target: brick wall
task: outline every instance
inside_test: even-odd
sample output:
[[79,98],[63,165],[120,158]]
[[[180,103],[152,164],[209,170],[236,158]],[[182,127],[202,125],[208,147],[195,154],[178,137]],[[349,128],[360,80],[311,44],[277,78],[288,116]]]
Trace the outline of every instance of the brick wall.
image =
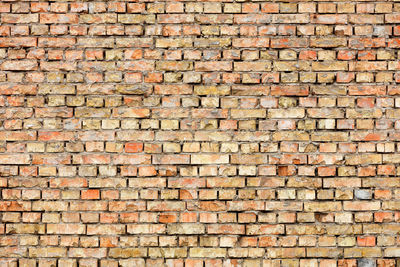
[[144,0],[134,1],[25,1],[1,0],[0,8],[0,266],[114,267],[169,266],[201,267],[256,266],[387,267],[400,266],[400,144],[400,72],[400,2],[390,1],[191,1]]

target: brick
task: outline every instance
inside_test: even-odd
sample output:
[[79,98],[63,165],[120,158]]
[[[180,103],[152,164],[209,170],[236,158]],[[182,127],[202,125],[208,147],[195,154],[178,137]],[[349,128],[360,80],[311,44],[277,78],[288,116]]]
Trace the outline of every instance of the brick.
[[254,164],[263,164],[268,163],[268,159],[267,155],[261,155],[263,154],[255,155],[239,155],[235,154],[237,155],[232,155],[231,159],[231,163],[236,164],[243,164],[247,165]]
[[234,70],[237,71],[270,71],[271,69],[271,62],[267,61],[265,62],[234,62]]
[[269,94],[270,89],[269,86],[261,85],[263,86],[254,85],[256,86],[250,85],[233,85],[232,88],[232,94],[235,95],[239,96],[242,95],[244,96],[249,95],[255,95],[259,96],[257,95],[263,96],[261,95]]
[[386,86],[349,86],[348,89],[349,91],[349,95],[385,95],[386,93]]
[[113,38],[92,38],[81,37],[77,38],[76,46],[78,47],[91,48],[89,47],[95,48],[100,47],[109,48],[113,47],[114,43],[115,42]]
[[147,255],[147,249],[143,248],[110,248],[109,253],[108,251],[108,256],[112,258],[127,258],[146,257]]
[[339,257],[343,257],[343,249],[337,248],[307,248],[307,256],[310,257],[333,257],[331,258]]
[[207,180],[207,187],[212,187],[210,188],[217,187],[226,187],[230,188],[239,187],[244,187],[245,183],[244,179],[242,178],[210,178],[208,179]]
[[336,61],[326,61],[324,62],[313,62],[312,65],[312,70],[315,71],[344,71],[348,70],[348,66],[347,62],[343,62],[339,61],[335,62]]
[[363,164],[361,165],[368,164],[381,164],[382,162],[382,156],[378,154],[371,154],[367,155],[361,155],[347,156],[346,159],[346,164],[351,165],[356,165]]
[[308,46],[308,39],[304,38],[279,38],[275,39],[272,39],[271,42],[271,47],[274,48],[289,48],[293,47],[297,48],[306,47]]
[[360,258],[365,257],[366,254],[367,256],[368,257],[381,257],[382,253],[380,248],[345,248],[344,251],[344,257],[349,258]]
[[219,86],[194,86],[194,93],[197,95],[228,95],[230,92],[230,88],[229,86],[221,85]]
[[246,234],[249,235],[260,235],[258,234],[267,235],[273,235],[282,234],[284,231],[283,225],[249,225],[247,226],[246,227]]
[[83,14],[79,16],[79,23],[97,24],[106,23],[116,23],[117,21],[117,14],[109,14],[105,13],[107,14]]
[[1,1],[0,6],[0,210],[0,266],[13,266],[353,266],[393,266],[399,264],[398,235],[400,174],[397,141],[400,137],[399,64],[396,49],[400,47],[399,5],[395,2],[234,1],[161,1],[80,1]]
[[8,155],[6,154],[2,154],[4,155],[0,155],[0,164],[11,164],[15,165],[22,164],[30,164],[30,156],[26,154],[12,154]]
[[199,155],[193,155],[191,158],[191,164],[224,164],[229,163],[229,156],[227,155],[208,155],[202,154],[204,155],[197,154]]
[[267,254],[269,258],[298,258],[303,257],[306,255],[306,251],[305,248],[272,248],[268,250]]
[[241,48],[244,47],[269,47],[269,38],[237,38],[232,40],[232,46]]
[[38,133],[38,140],[43,141],[48,141],[52,140],[53,141],[71,141],[75,140],[74,133],[72,132],[52,132],[48,131],[44,132],[43,131]]
[[39,86],[38,90],[38,94],[44,94],[42,95],[53,94],[75,94],[76,91],[75,86],[71,85],[61,85],[47,84],[43,84]]
[[374,15],[364,14],[361,14],[357,15],[351,15],[353,16],[349,17],[349,21],[350,23],[359,24],[382,24],[384,19],[383,15]]
[[5,70],[23,71],[27,71],[36,70],[38,67],[37,61],[33,60],[14,61],[10,60],[12,61],[5,61],[0,65],[0,69]]
[[188,155],[155,155],[152,160],[153,164],[189,164],[190,160],[190,156]]
[[347,42],[345,38],[341,38],[337,37],[338,38],[332,37],[328,37],[324,38],[320,37],[321,38],[311,38],[310,41],[310,47],[330,48],[333,47],[342,47],[346,46]]
[[62,248],[51,247],[47,248],[30,248],[29,251],[29,257],[35,258],[37,257],[50,258],[54,258],[54,257],[58,258],[62,257],[66,257],[67,253],[67,249],[66,248]]
[[147,224],[129,224],[127,227],[127,233],[132,234],[160,234],[165,233],[166,226],[165,225]]
[[150,156],[148,155],[120,155],[113,157],[113,160],[114,164],[149,164],[150,162]]
[[234,18],[234,22],[240,24],[248,24],[246,23],[253,24],[257,24],[270,23],[272,18],[271,15],[265,14],[260,14],[256,15],[252,14],[252,15],[245,14],[241,14],[239,15],[235,15]]
[[7,83],[9,84],[0,85],[0,94],[5,95],[35,95],[37,92],[37,86],[33,85],[26,85]]
[[[150,23],[154,23],[156,18],[155,15],[149,14],[150,15],[136,14],[118,14],[118,23],[127,24],[131,24]],[[114,18],[115,17],[111,18],[114,19]]]
[[[362,109],[358,110],[352,109],[347,109],[346,112],[346,117],[349,118],[381,118],[383,114],[381,109]],[[388,117],[390,117],[390,111],[389,109],[387,116]]]
[[55,37],[51,38],[43,37],[39,37],[38,40],[38,46],[41,47],[69,47],[75,45],[76,41],[76,39],[74,38],[57,38]]
[[47,227],[47,233],[50,234],[64,234],[68,235],[81,234],[85,234],[85,227],[84,225],[70,224],[48,224]]
[[281,71],[306,71],[310,70],[310,65],[308,62],[302,61],[291,62],[289,61],[274,61],[273,66],[274,64],[274,70]]
[[40,15],[40,23],[47,24],[59,23],[60,24],[74,24],[78,23],[78,15],[76,14],[49,14],[43,13],[41,14]]
[[201,224],[196,224],[186,223],[184,224],[169,224],[167,228],[167,233],[172,234],[191,234],[189,235],[198,234],[204,234],[205,232],[205,226]]
[[2,23],[17,24],[18,24],[25,23],[23,24],[30,23],[37,23],[39,19],[39,15],[37,14],[2,14],[1,19]]
[[208,225],[207,229],[207,233],[210,234],[244,234],[245,232],[245,226],[241,225],[237,225],[233,224],[229,225],[219,225],[213,224],[215,225]]
[[305,110],[300,108],[296,108],[298,109],[292,109],[288,110],[282,109],[270,109],[268,112],[268,118],[303,118],[305,115]]
[[68,252],[68,257],[85,258],[102,258],[106,257],[107,253],[107,249],[105,248],[70,248]]
[[152,91],[152,86],[146,85],[147,86],[133,85],[117,85],[115,89],[119,94],[128,95],[146,95],[151,93]]
[[223,258],[225,257],[227,252],[226,249],[227,248],[190,248],[189,253],[190,257],[197,258]]
[[1,37],[0,40],[0,47],[35,47],[37,44],[37,37]]
[[[152,46],[154,42],[151,38],[116,38],[115,41],[117,47],[122,47],[120,48],[129,47],[137,47],[141,48],[150,47]],[[110,42],[113,41],[112,39],[109,41],[106,39],[100,39],[101,42],[100,45],[106,47],[112,46],[113,42]],[[97,39],[93,39],[91,40],[86,40],[85,44],[87,45],[91,45],[92,43],[96,44],[95,43]]]
[[342,207],[341,203],[337,202],[320,202],[316,203],[305,203],[304,210],[307,212],[328,212],[339,211],[343,208]]
[[45,71],[55,70],[64,71],[71,71],[76,70],[76,63],[74,62],[64,62],[60,61],[56,62],[42,62],[44,61],[40,62],[40,68]]
[[193,68],[193,64],[190,62],[180,61],[182,62],[166,61],[159,61],[161,62],[156,62],[156,70],[167,71],[179,71],[192,70]]
[[310,17],[306,14],[295,14],[297,15],[291,14],[275,14],[273,15],[272,16],[272,22],[275,23],[294,23],[298,24],[309,23],[310,21]]
[[346,24],[347,22],[347,16],[345,15],[318,15],[320,14],[313,16],[311,19],[313,23],[320,24]]
[[231,45],[231,38],[218,38],[212,37],[210,38],[196,38],[193,42],[193,46],[196,47],[227,47]]
[[194,22],[194,15],[190,14],[163,14],[159,16],[158,17],[158,22],[161,23],[187,23]]
[[[14,246],[8,246],[10,247],[6,247],[0,252],[0,256],[3,257],[12,257],[14,258],[27,257],[27,248],[16,247]],[[4,261],[3,260],[4,264],[8,264],[8,263]],[[12,262],[10,262],[10,266],[12,263]],[[15,261],[13,262],[15,263],[17,262]]]
[[320,95],[346,95],[346,87],[342,86],[336,86],[338,85],[332,86],[324,85],[326,86],[312,86],[311,85],[310,90],[313,94]]
[[114,108],[112,112],[114,117],[131,118],[145,118],[150,116],[150,110],[148,109],[144,109],[126,108]]
[[169,202],[163,201],[165,202],[152,202],[146,206],[149,211],[181,211],[185,209],[185,203],[179,202]]
[[309,94],[309,90],[308,86],[301,86],[291,85],[288,85],[284,86],[272,86],[271,89],[271,95],[275,95],[294,96],[306,96]]
[[231,112],[231,117],[234,119],[255,118],[265,118],[266,116],[266,110],[260,109],[232,109]]
[[87,235],[102,235],[106,233],[109,234],[113,235],[116,234],[124,234],[126,233],[125,229],[125,225],[121,225],[115,224],[117,225],[111,224],[102,225],[94,227],[90,225],[88,226],[87,227]]
[[400,253],[400,250],[397,248],[386,248],[384,251],[384,256],[387,257],[399,257]]
[[196,62],[195,65],[195,70],[198,71],[231,71],[232,69],[232,64],[231,62],[215,61],[213,62]]

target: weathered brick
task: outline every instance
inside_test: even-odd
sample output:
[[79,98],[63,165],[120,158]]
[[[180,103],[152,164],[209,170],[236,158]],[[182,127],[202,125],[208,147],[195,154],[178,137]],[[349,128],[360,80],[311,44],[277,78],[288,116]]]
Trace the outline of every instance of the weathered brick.
[[196,62],[195,65],[195,70],[198,71],[231,71],[232,69],[232,64],[231,62],[215,61],[213,62]]
[[346,156],[346,164],[351,165],[356,165],[375,164],[381,164],[382,162],[382,155],[376,154],[366,154],[364,155],[358,155]]
[[268,112],[268,118],[303,118],[305,115],[305,110],[301,108],[296,108],[292,109],[269,109]]
[[271,69],[271,62],[269,61],[261,62],[263,61],[260,61],[256,62],[234,62],[234,70],[237,71],[270,71]]
[[65,234],[70,235],[81,234],[85,234],[86,230],[84,225],[70,224],[47,224],[47,234]]
[[38,64],[36,60],[25,60],[15,61],[11,60],[9,61],[5,61],[0,65],[0,69],[3,70],[8,71],[6,70],[17,71],[28,71],[35,70],[38,68]]
[[344,71],[348,70],[348,64],[347,62],[335,61],[326,61],[322,62],[313,62],[312,65],[312,70],[315,71]]
[[46,248],[29,248],[29,257],[33,257],[34,258],[38,257],[49,258],[55,258],[66,257],[67,253],[67,249],[65,248],[50,247]]
[[311,38],[310,41],[310,47],[318,47],[325,48],[338,47],[342,47],[346,46],[347,42],[348,41],[344,38],[336,37],[330,37],[322,38],[324,37],[320,37],[316,38]]
[[244,47],[269,47],[269,38],[236,38],[232,40],[232,46],[241,48]]
[[191,164],[225,164],[229,163],[229,155],[208,154],[207,154],[197,154],[191,156]]
[[167,227],[167,233],[172,234],[191,234],[189,235],[198,234],[204,234],[205,232],[205,226],[201,224],[198,224],[186,223],[184,224],[169,224]]
[[147,249],[145,248],[110,248],[109,253],[108,251],[108,256],[112,258],[127,258],[146,257],[147,255]]
[[228,95],[230,92],[230,87],[225,85],[215,86],[210,85],[210,86],[203,85],[199,86],[195,85],[197,86],[194,86],[194,93],[197,95]]
[[114,164],[119,164],[117,165],[126,164],[130,164],[128,165],[137,164],[149,164],[151,160],[151,156],[149,155],[114,155],[112,159]]
[[46,95],[51,94],[75,94],[76,90],[74,85],[70,85],[46,84],[41,84],[43,85],[39,85],[38,92],[38,94]]
[[2,23],[14,24],[18,24],[25,23],[23,24],[30,23],[37,23],[39,20],[39,15],[37,14],[8,14],[4,13],[6,14],[2,14],[1,19]]
[[262,109],[232,109],[231,112],[231,117],[234,119],[255,118],[265,118],[266,116],[266,110]]
[[[118,14],[118,22],[120,23],[127,24],[131,24],[150,23],[155,23],[155,19],[156,19],[155,15],[151,14],[147,15],[141,14]],[[112,17],[113,20],[116,18]],[[112,20],[111,23],[113,22]]]
[[0,40],[0,47],[35,47],[37,44],[37,37],[1,37]]
[[227,254],[226,248],[201,248],[197,247],[195,248],[190,248],[189,253],[190,257],[197,258],[222,258],[226,257],[226,252]]
[[105,248],[70,248],[68,252],[68,257],[81,258],[102,258],[106,257],[107,253],[107,249]]
[[178,61],[180,62],[168,61],[158,61],[160,62],[156,62],[156,70],[167,71],[182,71],[191,70],[193,69],[193,65],[192,62]]
[[38,42],[38,46],[41,47],[70,47],[75,45],[76,41],[76,39],[74,38],[65,38],[49,37],[51,38],[45,37],[39,37]]
[[43,13],[41,14],[40,15],[40,23],[47,24],[59,23],[60,24],[74,24],[78,23],[78,15],[76,14],[51,14]]
[[4,154],[0,155],[0,164],[17,164],[15,165],[24,164],[30,164],[30,156],[26,154],[14,154],[6,155],[8,154]]
[[386,92],[386,86],[349,86],[348,91],[349,89],[349,95],[384,95]]
[[400,64],[396,51],[400,46],[400,8],[396,2],[244,1],[159,1],[96,1],[1,1],[0,6],[0,184],[1,191],[0,266],[319,266],[395,266],[400,256],[396,236],[400,231],[399,218],[400,157],[397,152],[400,126],[399,76]]
[[274,235],[281,234],[284,232],[284,228],[283,225],[249,225],[247,226],[246,227],[246,234],[249,235]]
[[129,224],[127,227],[127,232],[131,234],[156,234],[165,233],[165,225],[147,224]]
[[287,85],[279,86],[277,85],[276,87],[275,85],[271,87],[271,95],[275,95],[294,96],[307,96],[309,93],[309,87],[307,86]]

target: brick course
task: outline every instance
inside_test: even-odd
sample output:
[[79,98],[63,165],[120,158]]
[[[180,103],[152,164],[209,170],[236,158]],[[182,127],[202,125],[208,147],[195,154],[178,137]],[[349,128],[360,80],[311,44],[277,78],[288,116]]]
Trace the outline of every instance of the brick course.
[[400,36],[400,4],[395,1],[238,1],[231,0],[199,1],[82,1],[60,0],[50,1],[2,0],[0,7],[0,266],[114,267],[141,266],[223,267],[234,266],[364,267],[368,266],[389,267],[400,266],[400,96]]

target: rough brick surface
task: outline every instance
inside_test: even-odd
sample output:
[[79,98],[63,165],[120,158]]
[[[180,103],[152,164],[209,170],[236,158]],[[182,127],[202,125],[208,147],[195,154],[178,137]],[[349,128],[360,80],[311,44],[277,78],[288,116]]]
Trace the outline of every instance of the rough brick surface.
[[91,1],[56,0],[50,1],[0,0],[0,266],[57,267],[148,267],[166,266],[189,267],[267,266],[330,267],[400,266],[400,64],[400,2],[393,1],[209,0],[149,0]]

